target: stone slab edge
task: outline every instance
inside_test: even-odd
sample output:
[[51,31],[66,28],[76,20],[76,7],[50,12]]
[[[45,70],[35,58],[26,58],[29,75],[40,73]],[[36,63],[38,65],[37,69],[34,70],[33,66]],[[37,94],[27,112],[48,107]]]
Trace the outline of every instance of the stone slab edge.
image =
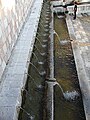
[[[82,58],[80,54],[80,50],[78,44],[74,42],[71,42],[72,47],[75,61],[76,65],[76,67],[78,75],[80,87],[81,89],[83,102],[84,108],[86,119],[86,120],[90,120],[90,89],[89,80],[86,73],[84,66],[84,63]],[[76,40],[76,38],[72,22],[69,18],[68,16],[66,19],[66,21],[68,30],[70,37],[71,40]]]
[[[35,25],[34,33],[33,33],[32,44],[31,44],[31,47],[29,51],[28,59],[27,59],[28,60],[26,64],[27,64],[27,71],[28,71],[29,63],[31,57],[32,51],[33,51],[33,46],[34,46],[35,38],[36,37],[37,29],[38,29],[39,18],[40,18],[41,10],[42,9],[42,5],[43,5],[43,0],[40,0],[40,1],[39,0],[33,0],[38,3],[38,1],[39,1],[39,4],[41,4],[41,8],[37,7],[39,9],[39,13],[38,16],[34,16],[32,15],[32,17],[31,17],[32,18],[32,17],[35,17],[36,20],[35,20],[36,25]],[[14,116],[14,119],[13,120],[18,120],[18,115],[19,115],[20,109],[18,109],[18,106],[21,106],[22,98],[20,98],[19,102],[20,101],[20,103],[17,103],[17,106],[16,106],[16,112]],[[26,83],[26,80],[27,80],[27,74],[24,74],[24,84],[23,85],[24,85],[23,87],[25,86]],[[32,8],[31,10],[32,11],[32,9],[33,9],[33,12],[32,13],[35,12],[34,10],[35,8],[34,9]],[[27,21],[30,19],[28,16]],[[21,89],[23,89],[21,88]],[[21,96],[21,97],[23,97]],[[37,11],[36,12],[37,12]]]

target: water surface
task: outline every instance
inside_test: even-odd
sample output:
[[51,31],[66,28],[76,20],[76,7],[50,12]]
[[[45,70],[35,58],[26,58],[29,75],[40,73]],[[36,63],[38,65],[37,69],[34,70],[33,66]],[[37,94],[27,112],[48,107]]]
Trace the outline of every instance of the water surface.
[[[69,99],[66,99],[63,95],[59,87],[57,85],[55,88],[55,120],[85,120],[85,116],[83,106],[82,98],[80,89],[78,79],[77,73],[75,65],[74,58],[70,41],[68,40],[70,39],[69,36],[65,20],[64,18],[60,19],[59,19],[55,16],[54,22],[55,26],[55,30],[58,34],[60,36],[60,40],[63,41],[63,42],[63,44],[60,44],[60,43],[55,35],[55,77],[58,82],[61,86],[65,94],[66,93],[71,93],[68,95]],[[71,96],[73,96],[75,95],[74,99],[70,99]],[[79,94],[74,94],[73,90],[74,91]],[[66,42],[64,42],[64,41],[68,41]]]

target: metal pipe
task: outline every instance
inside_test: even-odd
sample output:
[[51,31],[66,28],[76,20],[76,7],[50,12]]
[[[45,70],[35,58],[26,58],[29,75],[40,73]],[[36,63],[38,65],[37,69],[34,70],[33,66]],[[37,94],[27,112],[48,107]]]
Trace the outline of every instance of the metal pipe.
[[47,115],[47,119],[50,120],[54,120],[54,89],[53,82],[57,81],[56,80],[54,77],[54,39],[53,24],[53,5],[51,5],[51,16],[52,14],[51,18],[52,18],[50,25],[50,62],[49,60],[50,64],[49,65],[50,69],[50,73],[49,77],[51,78],[46,79],[47,81],[46,80],[47,90],[47,112],[48,110]]

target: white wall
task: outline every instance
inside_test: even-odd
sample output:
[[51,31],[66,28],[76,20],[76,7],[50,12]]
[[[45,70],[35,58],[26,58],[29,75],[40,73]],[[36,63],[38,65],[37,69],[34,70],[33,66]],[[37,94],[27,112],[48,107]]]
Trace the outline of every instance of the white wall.
[[0,79],[2,75],[7,63],[8,63],[8,60],[11,54],[12,48],[13,50],[14,44],[15,44],[19,33],[21,29],[24,22],[25,22],[25,18],[26,18],[32,4],[34,0],[0,0]]

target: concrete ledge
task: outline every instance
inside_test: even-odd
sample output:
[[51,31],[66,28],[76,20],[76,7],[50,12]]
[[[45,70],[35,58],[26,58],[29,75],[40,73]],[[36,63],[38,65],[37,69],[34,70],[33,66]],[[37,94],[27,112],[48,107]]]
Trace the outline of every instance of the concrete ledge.
[[89,82],[88,76],[87,78],[87,74],[85,70],[84,65],[82,58],[80,54],[80,51],[77,44],[73,43],[72,42],[72,46],[75,60],[77,70],[80,86],[82,93],[82,95],[84,107],[86,118],[86,120],[90,120],[90,86],[88,80]]
[[35,0],[29,15],[21,33],[17,41],[16,45],[15,45],[11,56],[7,66],[1,79],[0,90],[0,120],[18,120],[18,115],[19,111],[18,106],[22,105],[21,104],[22,99],[21,92],[22,87],[24,86],[26,82],[27,76],[25,73],[27,73],[30,59],[32,52],[34,43],[39,21],[41,9],[42,7],[43,0]]
[[[75,34],[75,32],[77,32],[80,33],[78,32],[79,30],[79,27],[78,30],[78,31],[73,31],[75,30],[71,20],[68,16],[66,19],[66,21],[70,37],[70,39],[74,40],[72,39],[76,40],[71,42],[74,56],[75,61],[78,75],[80,86],[82,93],[82,95],[84,107],[85,112],[86,120],[90,120],[90,81],[89,83],[90,79],[90,78],[88,78],[86,69],[85,68],[84,62],[84,58],[82,57],[80,52],[81,52],[77,42],[78,40],[78,36],[80,40],[81,36],[78,34]],[[72,36],[73,33],[73,38]],[[86,57],[85,59],[87,59]]]

